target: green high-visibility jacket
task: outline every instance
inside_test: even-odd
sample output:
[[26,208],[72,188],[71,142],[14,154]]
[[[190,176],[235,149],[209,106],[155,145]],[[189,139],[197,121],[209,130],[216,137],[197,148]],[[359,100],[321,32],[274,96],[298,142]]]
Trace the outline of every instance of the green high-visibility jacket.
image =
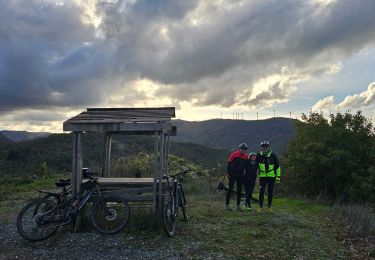
[[266,154],[262,151],[260,151],[257,155],[257,162],[259,166],[259,177],[280,177],[281,175],[281,171],[280,167],[279,162],[276,155],[273,153],[271,149],[269,149],[269,150]]

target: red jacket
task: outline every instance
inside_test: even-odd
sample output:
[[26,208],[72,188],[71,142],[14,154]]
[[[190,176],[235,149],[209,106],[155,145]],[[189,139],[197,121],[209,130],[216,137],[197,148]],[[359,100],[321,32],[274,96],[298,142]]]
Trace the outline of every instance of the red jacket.
[[243,173],[246,167],[248,159],[248,155],[245,153],[243,154],[242,155],[238,149],[237,151],[235,151],[230,155],[228,159],[227,172],[228,173],[234,176],[236,176],[243,175]]

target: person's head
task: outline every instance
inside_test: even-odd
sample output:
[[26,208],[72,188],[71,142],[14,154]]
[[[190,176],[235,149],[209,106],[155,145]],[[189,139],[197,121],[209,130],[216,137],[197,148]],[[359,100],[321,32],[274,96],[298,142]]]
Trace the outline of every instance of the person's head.
[[266,153],[269,151],[270,144],[269,141],[265,140],[263,141],[262,141],[260,145],[263,152]]
[[248,147],[246,143],[241,143],[240,145],[239,143],[239,147],[238,145],[240,153],[242,154],[246,153],[246,152],[248,149]]
[[256,160],[257,153],[253,152],[250,152],[249,155],[249,160],[254,161]]

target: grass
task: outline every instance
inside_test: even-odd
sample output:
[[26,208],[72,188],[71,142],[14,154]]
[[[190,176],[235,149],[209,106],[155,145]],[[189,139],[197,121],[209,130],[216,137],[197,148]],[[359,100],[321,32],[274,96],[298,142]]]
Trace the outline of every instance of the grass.
[[[190,179],[185,191],[188,196],[188,204],[189,222],[178,221],[176,235],[172,238],[167,237],[163,230],[153,221],[153,216],[150,204],[131,203],[131,215],[129,224],[119,238],[122,244],[130,245],[143,250],[161,252],[160,255],[167,255],[190,259],[292,259],[345,259],[353,257],[352,246],[357,244],[343,242],[348,240],[349,233],[340,233],[338,219],[351,223],[357,223],[367,228],[365,232],[359,233],[373,235],[374,220],[372,208],[337,206],[333,208],[325,205],[306,200],[275,197],[274,202],[274,213],[239,212],[235,211],[229,212],[224,210],[225,193],[221,192],[214,194],[208,194],[204,192],[209,186],[197,179]],[[38,195],[32,190],[51,188],[55,180],[64,176],[54,176],[50,178],[30,179],[2,179],[0,186],[0,214],[5,220],[10,211],[16,214],[19,209],[14,207],[15,203]],[[360,255],[353,255],[357,258],[375,257],[375,246],[370,239],[365,248],[359,250]],[[234,195],[231,202],[234,203]],[[255,210],[257,205],[253,203]]]
[[348,257],[349,252],[345,246],[335,239],[333,231],[328,225],[322,225],[323,217],[328,211],[328,207],[304,201],[288,199],[275,199],[275,213],[244,213],[235,211],[229,212],[224,210],[224,196],[214,196],[208,198],[189,196],[189,209],[190,221],[186,223],[181,221],[178,223],[176,236],[172,239],[166,237],[162,231],[153,229],[151,215],[147,214],[147,210],[142,212],[142,208],[135,208],[132,213],[131,223],[124,233],[124,239],[135,246],[149,250],[155,250],[159,249],[168,250],[172,249],[188,258],[223,258],[246,259],[251,258],[284,259],[300,258],[307,259],[318,259],[327,258],[344,259]]
[[61,174],[58,174],[47,177],[34,177],[30,176],[26,177],[25,176],[9,177],[0,177],[0,201],[8,200],[13,199],[19,199],[35,197],[38,195],[35,190],[40,189],[49,189],[53,188],[55,183],[57,179],[65,178],[67,177]]
[[344,223],[350,226],[352,231],[359,236],[375,236],[375,213],[374,208],[369,205],[363,205],[356,204],[352,205],[336,205],[332,207],[330,211],[333,216],[336,216],[343,220]]

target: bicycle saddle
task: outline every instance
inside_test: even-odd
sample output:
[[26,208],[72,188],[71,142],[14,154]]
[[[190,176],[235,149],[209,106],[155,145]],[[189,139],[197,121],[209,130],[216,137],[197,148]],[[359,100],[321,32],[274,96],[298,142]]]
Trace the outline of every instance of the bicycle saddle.
[[61,179],[56,182],[55,183],[56,186],[59,187],[63,187],[68,186],[72,183],[70,183],[70,179],[65,180]]

